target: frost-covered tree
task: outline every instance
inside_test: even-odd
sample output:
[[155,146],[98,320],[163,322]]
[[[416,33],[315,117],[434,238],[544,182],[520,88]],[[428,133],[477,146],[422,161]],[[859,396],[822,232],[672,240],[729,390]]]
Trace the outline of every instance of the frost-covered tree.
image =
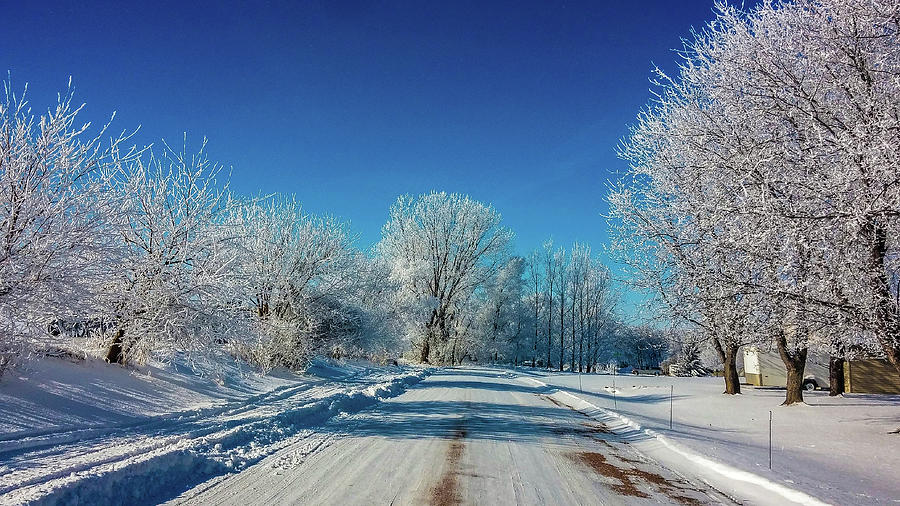
[[[383,236],[376,251],[391,267],[393,279],[398,280],[403,287],[405,295],[429,307],[428,316],[420,328],[421,334],[418,338],[419,359],[425,363],[435,359],[441,362],[448,360],[446,346],[450,339],[451,331],[450,324],[454,311],[465,307],[464,302],[471,297],[475,290],[493,276],[501,264],[512,234],[500,225],[500,215],[491,207],[459,194],[431,193],[417,197],[403,196],[392,206],[388,223],[383,227]],[[433,355],[432,347],[437,348],[437,353]]]
[[104,143],[106,127],[89,134],[89,124],[79,124],[76,119],[83,107],[73,103],[72,87],[58,97],[57,104],[39,117],[33,113],[23,93],[17,96],[8,81],[3,83],[3,96],[0,100],[0,368],[27,343],[35,344],[48,338],[42,331],[51,320],[60,318],[70,320],[98,317],[102,284],[111,266],[119,257],[118,245],[110,231],[109,221],[118,211],[115,197],[110,190],[110,178],[119,166],[135,156],[135,151],[120,152],[119,146],[129,138],[123,134]]
[[[756,337],[747,331],[755,327],[750,320],[753,305],[752,292],[739,282],[723,282],[728,277],[748,274],[743,257],[726,248],[720,248],[728,223],[697,209],[715,196],[692,192],[696,180],[703,174],[684,169],[683,163],[667,160],[678,147],[667,145],[664,152],[627,151],[624,156],[631,157],[635,180],[632,186],[622,186],[610,195],[614,250],[625,265],[632,285],[653,294],[657,310],[663,315],[692,324],[703,331],[708,343],[715,348],[723,364],[726,393],[733,394],[741,392],[736,363],[740,347]],[[637,142],[668,131],[646,131],[641,129],[659,127],[649,120],[638,127],[633,139]]]
[[[896,288],[896,246],[891,240],[900,204],[900,190],[896,176],[898,135],[898,6],[896,2],[800,1],[789,3],[764,3],[747,12],[719,4],[717,18],[687,44],[677,78],[658,72],[659,97],[641,116],[621,154],[632,166],[625,184],[612,193],[613,217],[619,226],[618,243],[639,285],[652,290],[669,311],[703,329],[723,357],[728,383],[730,356],[745,342],[778,348],[793,379],[801,377],[806,351],[811,345],[832,351],[867,348],[872,341],[900,371]],[[787,403],[802,399],[799,381],[792,381]]]
[[[539,356],[547,357],[548,363],[559,347],[559,356],[570,364],[571,370],[592,371],[604,348],[615,318],[616,296],[612,289],[610,272],[602,262],[591,254],[591,249],[588,245],[575,243],[567,256],[562,248],[554,249],[551,241],[546,241],[542,247],[532,252],[525,266],[525,283],[522,302],[526,307],[527,319],[530,323],[531,360],[535,367]],[[564,310],[560,313],[560,298],[557,291],[561,289],[566,289]],[[554,326],[560,317],[565,318],[568,326]],[[560,280],[560,269],[564,274]]]
[[766,235],[793,234],[794,250],[808,250],[813,282],[796,283],[774,290],[791,305],[802,305],[812,311],[839,313],[848,336],[871,336],[882,352],[900,372],[900,328],[895,291],[897,246],[890,238],[896,236],[900,203],[897,170],[900,154],[896,148],[900,140],[900,79],[900,45],[898,39],[900,5],[892,1],[857,1],[837,0],[815,2],[806,0],[784,5],[764,5],[744,15],[732,9],[722,9],[721,24],[697,52],[716,64],[709,78],[716,93],[711,96],[741,118],[742,134],[755,145],[754,185],[745,185],[758,195],[740,207],[771,219]]
[[565,353],[566,349],[565,345],[566,333],[565,331],[568,288],[570,275],[569,263],[565,248],[559,247],[554,254],[554,260],[556,276],[557,296],[557,306],[559,329],[559,370],[563,371],[565,363]]
[[552,362],[551,355],[553,347],[554,289],[559,290],[557,280],[560,268],[559,264],[561,260],[558,251],[554,251],[552,239],[545,242],[542,246],[542,261],[544,268],[545,301],[546,309],[545,315],[547,332],[546,337],[547,341],[546,346],[546,368],[552,369]]
[[231,292],[235,262],[234,250],[231,246],[236,232],[221,220],[227,201],[227,185],[220,182],[221,167],[209,161],[203,149],[193,156],[167,148],[161,155],[149,155],[126,164],[115,186],[123,206],[116,231],[125,255],[106,288],[111,300],[107,310],[115,319],[116,330],[110,341],[106,355],[107,361],[118,363],[143,362],[150,358],[170,359],[180,352],[193,361],[213,357],[222,351],[222,340],[241,335],[238,316]]
[[486,359],[494,363],[501,362],[517,362],[519,341],[522,336],[522,309],[524,258],[513,256],[503,263],[494,276],[486,280],[480,299],[475,333],[479,338],[481,350]]
[[541,343],[540,334],[542,327],[540,316],[544,309],[543,286],[544,280],[543,275],[541,258],[539,250],[534,250],[530,256],[527,265],[527,277],[528,293],[526,303],[530,309],[530,313],[533,333],[531,347],[531,367],[536,367],[538,358],[538,351]]
[[590,245],[576,243],[572,248],[569,264],[570,315],[571,351],[571,370],[586,371],[591,370],[599,343],[599,337],[608,327],[615,308],[615,297],[611,290],[609,271],[600,261],[592,256]]
[[[241,308],[249,318],[259,340],[247,350],[253,361],[264,368],[275,366],[300,367],[313,353],[326,351],[336,355],[347,353],[347,348],[360,348],[359,343],[354,343],[365,323],[365,312],[353,297],[371,278],[366,275],[366,260],[355,252],[345,226],[331,218],[319,218],[307,215],[293,198],[271,197],[232,205],[226,221],[238,234],[234,272],[238,280]],[[365,286],[364,290],[373,291],[375,287]]]

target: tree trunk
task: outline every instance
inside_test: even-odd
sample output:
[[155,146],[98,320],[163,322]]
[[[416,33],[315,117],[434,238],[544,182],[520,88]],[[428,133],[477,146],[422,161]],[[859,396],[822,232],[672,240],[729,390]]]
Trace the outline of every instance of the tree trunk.
[[726,389],[725,393],[734,395],[735,394],[741,394],[740,378],[739,378],[736,364],[737,348],[733,348],[726,358],[723,364],[724,366]]
[[776,341],[778,350],[786,369],[786,397],[782,405],[790,405],[804,402],[803,395],[804,388],[803,384],[805,367],[808,349],[804,348],[792,351],[788,349],[786,337],[783,331],[778,334]]
[[561,291],[560,302],[560,354],[559,371],[562,372],[564,368],[565,356],[564,340],[565,336],[565,304],[564,291]]
[[875,333],[884,352],[889,362],[899,374],[900,372],[900,314],[898,314],[897,300],[892,301],[892,296],[885,262],[887,251],[887,234],[883,225],[878,223],[875,218],[870,218],[866,225],[865,229],[871,236],[869,267],[873,292],[876,296],[876,305],[875,309],[878,328]]
[[739,346],[731,345],[723,346],[717,338],[713,338],[714,344],[724,368],[724,377],[726,388],[724,394],[734,395],[741,393],[740,380],[737,370],[736,363],[737,354],[739,350]]
[[430,347],[430,332],[426,332],[426,334],[422,345],[420,357],[420,362],[425,363],[429,363]]
[[457,337],[453,339],[451,347],[450,364],[453,367],[456,363],[457,356],[456,349],[457,351],[458,336]]
[[573,286],[573,293],[571,298],[570,313],[570,332],[571,336],[572,350],[570,355],[571,361],[570,371],[575,373],[576,363],[575,359],[576,343],[576,328],[575,324],[576,320],[576,299],[574,285]]
[[786,386],[786,395],[785,400],[781,405],[790,405],[804,402],[803,395],[804,388],[803,381],[805,361],[805,350],[803,350],[804,358],[801,360],[797,358],[784,363],[792,365],[787,366],[786,373],[787,377]]
[[553,293],[552,274],[549,274],[549,267],[548,270],[548,306],[547,319],[548,337],[547,358],[547,362],[546,366],[548,370],[552,369],[551,361],[552,339],[552,329],[553,307]]
[[835,396],[843,394],[845,390],[845,382],[844,359],[843,357],[831,356],[829,362],[829,396]]
[[[537,345],[539,337],[538,328],[538,316],[539,318],[537,302],[535,302],[534,328],[535,333],[534,338],[532,349],[532,354],[531,367],[534,368],[536,367],[536,363]],[[535,301],[537,301],[537,294],[535,294]]]
[[105,360],[109,363],[113,363],[124,364],[125,357],[124,356],[123,344],[124,332],[125,334],[124,323],[118,329],[115,337],[110,346]]
[[[590,333],[591,331],[590,325],[588,325],[587,344],[587,355],[588,359],[585,372],[591,373],[591,371],[593,358],[592,354]],[[584,340],[584,337],[581,338]]]

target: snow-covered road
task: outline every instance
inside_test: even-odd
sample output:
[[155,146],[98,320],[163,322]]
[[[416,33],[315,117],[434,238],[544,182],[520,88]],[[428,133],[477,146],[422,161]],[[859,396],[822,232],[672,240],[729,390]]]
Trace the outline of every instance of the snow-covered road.
[[403,394],[358,414],[337,417],[317,429],[317,433],[284,448],[239,473],[214,478],[182,494],[173,502],[193,504],[439,504],[703,504],[728,502],[723,496],[643,457],[606,425],[571,409],[547,394],[547,390],[502,371],[483,369],[439,370]]

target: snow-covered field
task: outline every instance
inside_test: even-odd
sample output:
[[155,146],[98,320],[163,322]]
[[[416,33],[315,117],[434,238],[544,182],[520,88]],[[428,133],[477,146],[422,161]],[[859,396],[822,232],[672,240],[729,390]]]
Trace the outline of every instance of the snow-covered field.
[[[900,426],[900,396],[852,394],[834,398],[821,391],[805,394],[806,405],[782,406],[784,390],[743,386],[741,396],[723,396],[724,383],[721,378],[692,378],[636,376],[584,375],[537,372],[521,369],[520,373],[575,395],[598,407],[613,410],[689,454],[698,455],[737,470],[750,472],[771,482],[806,493],[815,498],[832,504],[900,504],[900,434],[889,434]],[[772,471],[768,467],[769,410],[773,418]],[[672,394],[673,428],[669,430],[670,394]]]
[[218,381],[194,375],[185,368],[146,367],[135,371],[99,363],[72,363],[65,360],[49,359],[29,363],[26,369],[9,372],[0,382],[0,503],[147,503],[167,499],[209,478],[239,471],[284,447],[310,441],[310,450],[319,444],[314,427],[332,417],[369,407],[383,398],[395,396],[428,374],[422,369],[399,367],[378,368],[361,364],[315,362],[304,376],[287,373],[259,376],[233,365]]

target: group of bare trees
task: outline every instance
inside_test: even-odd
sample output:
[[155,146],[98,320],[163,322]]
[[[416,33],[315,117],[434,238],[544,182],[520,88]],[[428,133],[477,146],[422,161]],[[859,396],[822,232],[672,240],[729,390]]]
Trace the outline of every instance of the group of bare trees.
[[[92,355],[121,364],[180,358],[200,367],[216,366],[227,359],[240,358],[262,369],[301,366],[314,354],[394,357],[413,349],[415,361],[452,364],[467,360],[501,363],[535,361],[536,343],[529,341],[531,327],[558,324],[560,357],[568,349],[571,368],[588,369],[594,365],[603,324],[611,313],[608,273],[585,246],[576,245],[570,257],[553,252],[545,311],[543,281],[537,278],[540,307],[530,307],[525,273],[538,267],[511,253],[512,235],[493,208],[463,195],[440,193],[400,197],[392,207],[382,238],[370,255],[356,248],[346,225],[332,218],[307,215],[293,198],[276,195],[249,199],[231,193],[223,168],[209,160],[204,147],[191,156],[186,148],[120,149],[130,138],[123,134],[104,144],[105,129],[87,138],[88,125],[75,126],[80,107],[73,107],[71,92],[61,96],[57,107],[37,117],[7,83],[0,111],[0,367],[29,353],[63,350]],[[551,308],[555,295],[560,305]]]
[[[725,369],[726,393],[739,393],[736,359],[742,346],[752,345],[779,350],[788,372],[787,404],[802,401],[803,368],[810,348],[832,354],[835,368],[846,358],[863,355],[886,357],[900,374],[900,312],[898,308],[898,232],[900,205],[900,4],[892,0],[800,0],[782,3],[764,3],[747,11],[721,3],[715,20],[686,44],[677,77],[657,71],[657,98],[641,115],[620,152],[631,168],[610,196],[614,243],[636,286],[655,294],[655,301],[681,324],[688,322],[717,352]],[[840,374],[833,374],[832,393],[839,394],[843,386]]]
[[527,314],[530,324],[530,353],[524,357],[533,365],[583,372],[595,372],[599,364],[606,362],[613,347],[612,338],[617,327],[615,313],[617,300],[613,289],[609,270],[591,251],[589,246],[576,242],[568,253],[561,247],[554,249],[553,241],[547,241],[542,248],[531,253],[527,266],[525,298],[528,307]]
[[500,216],[493,208],[462,195],[433,192],[416,198],[401,196],[391,209],[389,222],[383,227],[383,238],[376,248],[378,254],[390,268],[392,278],[401,289],[400,299],[412,316],[407,334],[419,351],[419,360],[426,362],[452,363],[456,361],[456,335],[467,337],[474,311],[469,305],[475,292],[483,288],[496,274],[507,257],[512,233],[500,225]]
[[122,134],[105,144],[106,128],[88,138],[88,126],[75,123],[81,108],[73,105],[71,92],[61,95],[57,105],[42,116],[33,114],[22,94],[17,96],[6,82],[0,113],[0,371],[14,359],[62,345],[69,350],[103,357],[114,363],[140,363],[152,358],[168,361],[178,355],[197,365],[216,365],[224,354],[246,359],[262,368],[301,365],[312,353],[375,354],[393,350],[386,298],[379,295],[386,270],[354,248],[347,227],[333,219],[309,216],[290,198],[275,196],[245,200],[232,194],[219,166],[209,161],[202,147],[196,155],[186,155],[187,149],[121,149],[130,137]]
[[399,287],[395,304],[406,316],[406,335],[420,361],[455,365],[465,360],[480,362],[541,365],[549,367],[552,362],[580,371],[594,370],[603,353],[601,349],[612,330],[614,301],[609,272],[587,246],[576,244],[569,255],[562,249],[554,250],[551,242],[527,259],[510,254],[511,232],[501,226],[499,214],[491,207],[457,194],[431,193],[416,198],[402,197],[395,205],[376,252],[390,269],[392,282]]

